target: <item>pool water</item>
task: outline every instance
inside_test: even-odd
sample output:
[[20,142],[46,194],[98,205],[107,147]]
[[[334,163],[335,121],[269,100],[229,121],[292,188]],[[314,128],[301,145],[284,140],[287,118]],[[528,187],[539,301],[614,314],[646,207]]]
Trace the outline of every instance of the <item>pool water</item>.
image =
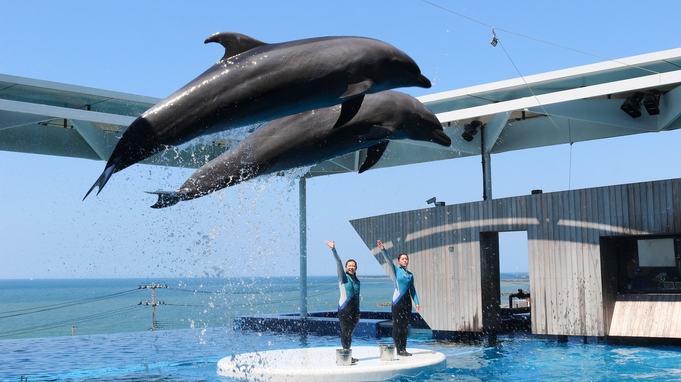
[[[117,334],[9,340],[0,341],[0,381],[31,381],[46,380],[69,381],[113,380],[140,381],[229,381],[216,374],[217,362],[223,357],[247,352],[278,349],[321,346],[338,347],[339,338],[234,331],[226,328],[211,328],[199,330],[174,330]],[[436,342],[427,337],[409,339],[409,345],[441,352],[447,356],[447,365],[445,369],[409,378],[396,378],[395,381],[446,381],[451,380],[474,381],[554,381],[584,381],[636,380],[655,381],[681,380],[681,347],[665,346],[626,346],[597,343],[584,343],[582,338],[570,338],[567,343],[559,343],[553,338],[539,338],[529,335],[508,335],[499,337],[495,344],[484,341],[469,343]],[[353,343],[357,345],[376,345],[376,339],[356,338]]]

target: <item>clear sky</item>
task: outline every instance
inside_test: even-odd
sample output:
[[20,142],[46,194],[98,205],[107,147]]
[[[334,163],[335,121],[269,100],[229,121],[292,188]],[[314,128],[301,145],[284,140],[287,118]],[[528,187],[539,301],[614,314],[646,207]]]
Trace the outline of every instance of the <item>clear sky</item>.
[[[391,43],[413,57],[433,84],[432,89],[404,88],[399,90],[417,96],[674,48],[681,47],[681,3],[674,1],[474,1],[422,0],[266,1],[25,1],[0,0],[0,73],[154,97],[165,98],[218,60],[224,52],[218,44],[203,45],[204,38],[218,31],[236,31],[270,43],[327,35],[351,35],[371,37]],[[298,275],[298,180],[273,177],[249,182],[203,198],[161,210],[150,209],[156,198],[143,192],[179,187],[193,170],[136,165],[114,175],[100,195],[80,201],[104,168],[104,162],[6,152],[0,154],[0,278],[175,277],[249,275]],[[351,219],[427,207],[426,200],[434,196],[450,204],[482,200],[482,180],[479,156],[431,163],[309,179],[307,183],[308,241],[308,274],[334,275],[333,257],[323,240],[335,240],[341,257],[358,260],[358,274],[384,274],[349,223]],[[497,198],[527,194],[534,188],[546,192],[679,177],[679,132],[663,132],[492,155],[493,196]],[[522,236],[505,234],[502,238],[502,271],[528,271],[526,248]],[[490,46],[493,26],[504,49]]]

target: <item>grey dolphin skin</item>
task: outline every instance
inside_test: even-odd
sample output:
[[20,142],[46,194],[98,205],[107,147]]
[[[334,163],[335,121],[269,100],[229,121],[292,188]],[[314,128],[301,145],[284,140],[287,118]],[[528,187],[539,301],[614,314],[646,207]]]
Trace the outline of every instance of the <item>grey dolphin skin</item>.
[[158,195],[158,202],[151,207],[158,208],[170,206],[184,200],[194,199],[226,187],[232,186],[260,175],[274,173],[298,167],[311,165],[368,147],[368,156],[358,172],[365,172],[380,159],[390,140],[408,139],[433,142],[445,146],[450,146],[451,142],[435,115],[416,98],[391,90],[365,96],[360,109],[352,119],[343,125],[337,126],[336,122],[341,114],[341,106],[335,106],[313,110],[282,118],[266,123],[231,149],[200,168],[176,191],[149,192]]
[[224,32],[211,35],[204,43],[217,42],[225,48],[225,54],[217,63],[183,87],[144,113],[128,127],[114,149],[101,175],[83,199],[96,187],[101,191],[112,174],[164,150],[170,145],[179,145],[203,134],[264,122],[308,110],[342,104],[342,112],[339,116],[338,125],[350,120],[361,106],[363,95],[400,87],[413,86],[429,88],[431,83],[421,72],[414,60],[393,46],[377,40],[359,37],[321,37],[274,44],[268,44],[238,33]]

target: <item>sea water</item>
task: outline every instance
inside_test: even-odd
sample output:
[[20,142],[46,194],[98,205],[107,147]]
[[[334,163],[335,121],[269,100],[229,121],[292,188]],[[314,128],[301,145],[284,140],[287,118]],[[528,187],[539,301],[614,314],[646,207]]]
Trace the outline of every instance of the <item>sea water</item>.
[[[240,277],[236,278],[202,278],[147,280],[130,279],[0,280],[0,340],[39,337],[137,332],[150,330],[197,329],[212,327],[229,327],[236,316],[252,314],[298,313],[300,308],[300,281],[298,277]],[[334,310],[338,307],[339,291],[337,277],[308,277],[307,292],[308,311]],[[367,277],[362,277],[361,308],[367,310],[389,311],[392,294],[392,282],[386,277]]]
[[[233,330],[230,320],[241,314],[295,311],[300,303],[298,278],[283,278],[158,280],[153,284],[163,287],[148,289],[152,282],[127,279],[97,280],[0,280],[0,355],[0,381],[36,381],[40,380],[81,381],[100,380],[227,381],[216,374],[217,362],[222,358],[241,353],[280,349],[314,347],[339,347],[339,339],[334,336],[305,336],[298,334],[261,333]],[[681,348],[669,346],[626,346],[598,343],[596,339],[570,338],[567,343],[558,343],[555,338],[521,334],[500,336],[493,344],[489,340],[467,343],[437,342],[422,334],[409,336],[408,346],[428,349],[444,353],[448,357],[445,369],[409,378],[395,378],[400,381],[421,381],[464,380],[468,381],[563,380],[681,380]],[[339,295],[335,277],[308,278],[309,311],[335,309]],[[392,293],[391,280],[379,278],[362,278],[363,309],[388,310],[384,303]],[[527,290],[530,285],[522,285],[523,278],[514,274],[512,283],[502,283],[502,288],[512,292],[520,288]],[[155,302],[165,301],[155,309],[156,330],[152,331],[152,307],[139,303],[150,299],[153,289]],[[377,339],[356,337],[353,345],[377,346]]]
[[[193,329],[224,326],[229,327],[236,316],[252,314],[298,313],[300,308],[300,281],[298,277],[236,277],[232,278],[199,278],[150,280],[128,279],[74,279],[0,280],[0,340],[7,339],[134,332],[152,330]],[[308,311],[337,310],[339,294],[337,276],[310,276],[307,281],[307,299]],[[393,288],[390,278],[377,276],[362,276],[361,305],[362,310],[389,311]],[[505,295],[518,289],[529,290],[529,280],[526,273],[503,274],[501,286],[502,304],[507,302]]]

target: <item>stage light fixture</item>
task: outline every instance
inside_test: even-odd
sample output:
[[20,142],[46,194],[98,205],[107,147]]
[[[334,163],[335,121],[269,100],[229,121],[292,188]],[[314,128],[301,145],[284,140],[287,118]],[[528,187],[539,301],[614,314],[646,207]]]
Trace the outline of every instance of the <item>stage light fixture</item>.
[[656,90],[652,90],[647,92],[646,92],[643,98],[643,104],[645,108],[649,115],[658,115],[660,112],[659,108],[660,92]]
[[641,116],[641,112],[640,109],[641,105],[641,101],[645,93],[637,92],[631,96],[627,98],[621,106],[621,110],[625,111],[627,114],[633,118],[637,118]]
[[473,137],[477,134],[478,128],[478,127],[483,126],[481,122],[477,120],[473,120],[470,124],[465,124],[464,127],[464,131],[462,135],[462,138],[469,142],[473,140]]
[[427,204],[432,204],[435,206],[445,206],[445,202],[441,201],[437,201],[436,197],[433,197],[427,200],[426,201]]

